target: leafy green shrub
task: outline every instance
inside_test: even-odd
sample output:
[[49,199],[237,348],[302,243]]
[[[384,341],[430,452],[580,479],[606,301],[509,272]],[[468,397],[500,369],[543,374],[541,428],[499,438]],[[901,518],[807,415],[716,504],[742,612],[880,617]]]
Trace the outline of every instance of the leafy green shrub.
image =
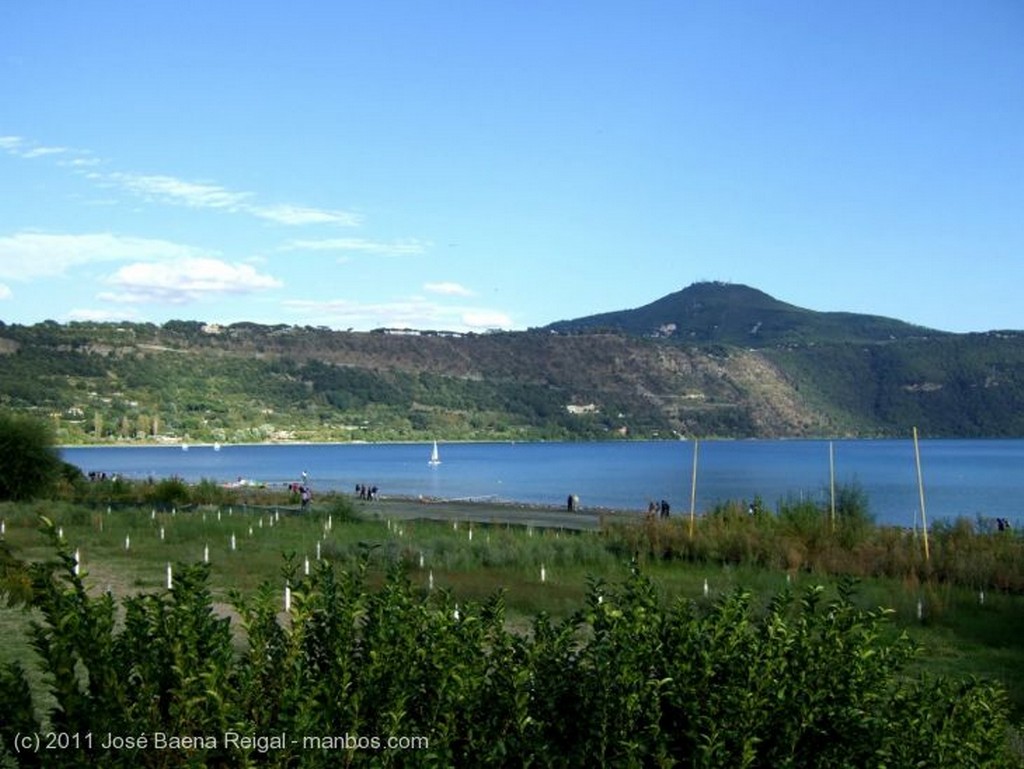
[[47,423],[27,416],[0,411],[0,500],[27,500],[47,495],[52,492],[63,471],[63,465],[55,448],[52,432]]
[[194,504],[201,505],[226,505],[233,499],[230,490],[225,488],[212,479],[204,478],[190,488],[189,497]]
[[[482,603],[458,604],[449,592],[417,590],[397,566],[376,590],[367,585],[366,558],[347,572],[323,562],[306,578],[289,559],[281,572],[292,599],[285,617],[280,583],[233,598],[244,634],[236,638],[229,622],[214,615],[205,566],[179,567],[173,589],[126,599],[120,624],[114,599],[88,592],[63,545],[55,541],[58,560],[33,566],[34,602],[40,618],[31,631],[54,704],[39,723],[23,670],[11,665],[0,672],[0,737],[10,759],[13,736],[52,728],[65,733],[205,735],[213,740],[188,750],[104,749],[97,744],[18,756],[24,765],[63,766],[575,766],[824,767],[873,766],[1009,767],[1004,693],[982,682],[907,678],[904,667],[916,653],[908,638],[887,633],[887,612],[857,609],[848,582],[829,600],[818,586],[798,597],[784,591],[762,609],[742,590],[704,607],[684,600],[668,605],[638,568],[620,585],[591,582],[584,605],[560,623],[539,614],[527,633],[509,630],[501,593]],[[287,735],[283,744],[265,748],[227,744],[228,731],[254,736]],[[342,735],[381,740],[378,749],[336,741]],[[402,750],[387,741],[413,737],[425,740]]]
[[360,516],[351,500],[348,496],[341,494],[334,494],[329,497],[329,503],[323,514],[331,517],[332,523],[341,523],[352,522],[360,520]]
[[72,486],[69,492],[70,500],[86,505],[97,507],[133,505],[140,505],[145,501],[148,491],[152,484],[148,483],[133,482],[120,476],[105,476],[88,480],[81,479]]
[[185,481],[177,477],[172,477],[159,480],[151,486],[147,487],[147,502],[165,507],[170,507],[189,504],[191,500],[191,489]]

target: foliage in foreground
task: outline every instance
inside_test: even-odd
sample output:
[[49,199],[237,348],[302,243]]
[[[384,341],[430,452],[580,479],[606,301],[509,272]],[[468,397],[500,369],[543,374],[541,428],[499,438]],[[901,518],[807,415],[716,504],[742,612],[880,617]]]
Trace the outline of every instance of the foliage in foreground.
[[54,448],[52,432],[46,423],[24,415],[0,410],[0,500],[25,500],[43,496],[50,492],[65,467]]
[[[41,721],[23,670],[11,665],[0,673],[0,738],[10,761],[16,736],[44,731],[93,736],[91,750],[80,741],[60,750],[17,753],[21,766],[613,766],[792,767],[873,766],[992,767],[1008,765],[1004,694],[989,684],[906,677],[901,671],[915,653],[909,639],[886,632],[886,612],[856,609],[848,584],[829,600],[820,588],[779,595],[761,609],[742,591],[705,606],[683,601],[667,606],[639,570],[621,585],[591,584],[585,604],[562,623],[537,615],[528,633],[509,630],[500,593],[481,605],[458,605],[445,591],[420,592],[396,569],[378,589],[368,587],[365,567],[339,572],[326,563],[307,578],[286,561],[284,577],[292,584],[290,613],[284,614],[280,589],[270,585],[234,601],[244,629],[244,644],[214,612],[204,566],[178,567],[173,589],[124,599],[122,623],[112,596],[93,597],[75,571],[73,557],[57,542],[58,560],[30,566],[39,621],[33,626],[33,643],[42,661],[52,701]],[[107,736],[148,736],[148,745],[109,750],[100,747]],[[155,735],[195,738],[189,747],[155,749]]]

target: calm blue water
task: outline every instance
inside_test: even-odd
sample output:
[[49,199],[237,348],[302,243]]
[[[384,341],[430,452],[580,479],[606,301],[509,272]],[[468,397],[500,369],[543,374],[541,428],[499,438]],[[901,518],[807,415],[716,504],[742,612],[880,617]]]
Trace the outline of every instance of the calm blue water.
[[[676,512],[689,511],[694,443],[685,441],[659,442],[561,443],[473,443],[441,444],[441,466],[428,467],[429,444],[226,445],[217,451],[211,446],[173,447],[63,448],[63,457],[84,470],[121,474],[133,478],[179,476],[190,481],[206,479],[229,483],[240,478],[272,484],[298,482],[305,471],[314,489],[351,491],[358,483],[379,486],[382,495],[428,496],[449,499],[482,498],[561,506],[570,492],[579,495],[582,506],[645,510],[649,500],[668,499]],[[701,511],[720,501],[761,496],[769,507],[790,496],[826,501],[829,478],[829,441],[801,440],[701,441],[698,454],[697,509]],[[920,443],[928,519],[968,516],[1005,517],[1024,527],[1024,440],[928,440]],[[837,483],[858,483],[868,494],[870,508],[879,522],[911,526],[919,506],[913,443],[909,440],[854,440],[833,442]]]

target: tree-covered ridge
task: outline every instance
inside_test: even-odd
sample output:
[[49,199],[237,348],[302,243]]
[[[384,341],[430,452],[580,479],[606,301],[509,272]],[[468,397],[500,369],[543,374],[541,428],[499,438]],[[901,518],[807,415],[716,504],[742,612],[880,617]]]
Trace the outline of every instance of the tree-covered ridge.
[[[905,435],[913,424],[928,436],[1024,436],[1024,332],[949,335],[870,316],[800,310],[744,287],[701,284],[679,293],[718,331],[707,340],[675,330],[656,338],[641,332],[576,329],[572,334],[546,330],[472,335],[406,331],[344,332],[324,328],[242,323],[217,327],[189,320],[162,324],[46,323],[29,326],[0,324],[0,406],[50,417],[60,442],[155,439],[234,442],[276,440],[403,440],[442,439],[523,440],[693,436],[761,437],[845,435]],[[756,329],[758,345],[723,342],[743,329]],[[679,294],[664,299],[678,305]]]
[[846,312],[818,312],[782,302],[761,291],[744,285],[718,282],[699,282],[638,308],[611,312],[553,323],[546,328],[565,333],[585,333],[600,329],[613,330],[632,335],[672,339],[684,343],[697,344],[718,343],[760,348],[788,344],[816,344],[840,342],[869,343],[927,336],[945,336],[943,332],[924,328],[891,318]]
[[432,436],[485,439],[550,439],[669,435],[676,432],[729,434],[779,430],[783,417],[769,414],[761,426],[740,400],[744,358],[698,349],[668,348],[652,342],[613,335],[570,337],[536,332],[461,336],[337,332],[324,329],[241,324],[215,329],[196,323],[175,322],[163,325],[57,324],[0,327],[6,353],[0,377],[0,405],[52,416],[61,441],[149,438],[236,441],[294,438],[315,440],[398,439]]
[[931,435],[1013,437],[1024,435],[1024,333],[993,332],[985,334],[952,335],[869,346],[850,344],[775,349],[764,353],[784,369],[810,401],[820,403],[851,431],[862,431],[874,424],[873,430],[884,435],[899,425],[916,425]]

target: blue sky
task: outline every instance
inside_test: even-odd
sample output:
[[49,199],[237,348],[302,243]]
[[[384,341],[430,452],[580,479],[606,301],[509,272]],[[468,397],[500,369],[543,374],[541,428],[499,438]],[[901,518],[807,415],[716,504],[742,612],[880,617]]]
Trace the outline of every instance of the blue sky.
[[1024,327],[1024,4],[1016,0],[822,2],[818,0],[512,3],[487,0],[350,2],[6,0],[0,7],[0,315],[5,323],[84,320],[262,322],[364,329],[386,326],[460,330],[523,329],[583,315],[640,306],[701,279],[743,283],[805,308],[881,314],[955,332]]

